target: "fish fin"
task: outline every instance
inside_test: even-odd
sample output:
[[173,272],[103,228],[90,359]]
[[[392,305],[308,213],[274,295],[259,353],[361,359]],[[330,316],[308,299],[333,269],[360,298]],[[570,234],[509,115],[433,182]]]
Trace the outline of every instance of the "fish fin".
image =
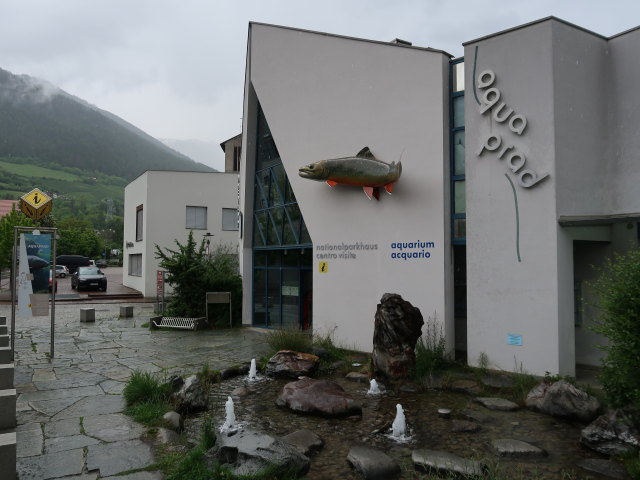
[[374,187],[371,187],[363,186],[363,190],[368,199],[371,200],[373,195],[374,195]]
[[393,188],[393,184],[391,183],[388,184],[384,186],[385,191],[389,194],[392,194]]
[[366,146],[360,150],[356,155],[356,157],[371,159],[375,159],[375,157],[370,150],[368,146]]
[[330,187],[334,187],[338,182],[331,180],[326,180],[326,182]]

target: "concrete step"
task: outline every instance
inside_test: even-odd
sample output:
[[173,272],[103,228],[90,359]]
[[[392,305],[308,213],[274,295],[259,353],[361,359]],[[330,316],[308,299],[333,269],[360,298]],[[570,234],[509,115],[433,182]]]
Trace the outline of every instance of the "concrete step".
[[14,363],[8,363],[6,364],[0,364],[0,390],[7,389],[12,389],[14,386]]
[[16,389],[6,389],[4,390],[0,390],[0,430],[10,429],[16,427]]
[[2,479],[10,480],[14,480],[17,478],[16,473],[17,447],[16,449],[16,432],[8,432],[6,433],[0,433],[0,470]]
[[0,364],[7,364],[12,362],[12,354],[10,346],[5,346],[7,347],[0,347]]
[[8,347],[10,344],[10,336],[8,335],[0,335],[0,347]]

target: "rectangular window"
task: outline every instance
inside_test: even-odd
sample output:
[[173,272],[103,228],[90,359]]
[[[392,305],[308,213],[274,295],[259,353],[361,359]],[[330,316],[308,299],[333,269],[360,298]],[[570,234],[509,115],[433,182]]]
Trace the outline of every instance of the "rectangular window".
[[142,254],[129,254],[128,274],[132,276],[142,276]]
[[186,229],[207,229],[207,207],[191,206],[186,206]]
[[237,209],[223,208],[222,211],[222,231],[238,231],[238,213]]
[[139,205],[136,209],[136,241],[142,241],[143,239],[143,205]]
[[233,171],[236,172],[240,170],[241,146],[234,146],[233,155]]

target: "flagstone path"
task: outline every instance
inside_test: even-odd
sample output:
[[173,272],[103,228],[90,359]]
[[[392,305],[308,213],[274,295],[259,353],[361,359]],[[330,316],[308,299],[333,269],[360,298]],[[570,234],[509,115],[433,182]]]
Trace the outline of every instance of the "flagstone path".
[[[134,317],[125,319],[118,318],[120,304],[64,304],[56,306],[55,357],[49,358],[50,325],[48,318],[18,319],[16,327],[15,362],[15,387],[17,391],[17,471],[21,480],[75,479],[90,480],[110,478],[121,480],[157,480],[163,478],[160,472],[142,471],[114,477],[120,473],[147,467],[155,462],[151,445],[143,440],[146,429],[122,413],[125,407],[122,392],[126,381],[135,369],[167,375],[196,373],[205,365],[212,369],[222,369],[247,362],[267,352],[264,332],[253,329],[190,331],[150,331],[142,326],[153,314],[153,304],[134,303]],[[79,323],[80,308],[95,308],[96,323]],[[11,317],[10,305],[0,305],[0,316]]]

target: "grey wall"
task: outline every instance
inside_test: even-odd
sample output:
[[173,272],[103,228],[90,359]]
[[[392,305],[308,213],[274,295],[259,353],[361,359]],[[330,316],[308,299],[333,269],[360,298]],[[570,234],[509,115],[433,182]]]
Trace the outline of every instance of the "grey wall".
[[[446,302],[446,284],[450,282],[449,218],[445,214],[448,203],[448,57],[442,53],[252,23],[251,29],[245,102],[253,89],[262,107],[314,244],[313,313],[314,331],[334,334],[336,341],[367,351],[372,347],[373,321],[377,303],[385,292],[398,293],[421,310],[425,318],[431,317],[439,323],[452,346],[453,334],[451,305]],[[391,197],[382,191],[380,201],[366,199],[361,188],[341,185],[331,188],[323,183],[300,178],[297,168],[318,160],[353,155],[367,145],[379,159],[388,162],[402,160],[403,171]],[[319,245],[360,243],[377,245],[377,250],[355,252],[358,258],[329,260],[328,273],[318,273]],[[393,242],[435,242],[429,259],[398,260],[391,258]],[[245,222],[251,222],[249,192],[254,177],[247,170],[243,187]],[[245,118],[255,116],[256,110],[250,103],[245,103]],[[251,321],[248,311],[249,297],[245,292],[245,322]],[[243,264],[250,264],[250,251],[247,247]],[[244,266],[246,293],[249,269]],[[249,247],[250,239],[245,232],[244,246]],[[244,136],[252,138],[248,128]]]

